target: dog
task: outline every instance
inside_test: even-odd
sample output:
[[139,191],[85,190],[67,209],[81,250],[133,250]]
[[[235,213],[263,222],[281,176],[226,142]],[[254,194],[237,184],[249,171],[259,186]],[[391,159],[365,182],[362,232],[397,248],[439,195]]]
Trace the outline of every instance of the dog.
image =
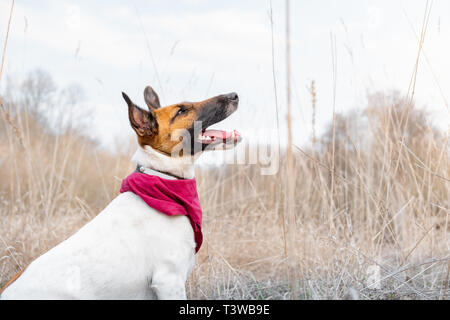
[[[242,140],[238,131],[207,130],[210,126],[223,120],[237,110],[239,99],[236,93],[220,95],[201,102],[185,102],[161,107],[158,95],[149,85],[144,91],[144,98],[149,110],[138,107],[124,92],[123,97],[128,107],[129,122],[137,137],[138,149],[132,159],[137,165],[137,171],[123,181],[120,194],[92,220],[70,237],[39,257],[8,282],[1,292],[0,299],[186,299],[185,284],[195,264],[195,254],[201,244],[201,212],[195,187],[194,160],[205,151],[212,150],[230,149]],[[155,194],[147,194],[148,189],[156,189]]]

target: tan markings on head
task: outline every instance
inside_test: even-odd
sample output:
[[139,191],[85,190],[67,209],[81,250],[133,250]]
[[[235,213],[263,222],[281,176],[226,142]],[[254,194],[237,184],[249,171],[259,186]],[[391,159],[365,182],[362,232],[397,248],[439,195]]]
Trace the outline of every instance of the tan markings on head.
[[[182,140],[183,130],[188,130],[190,134],[193,132],[194,123],[199,117],[203,110],[212,104],[215,105],[218,97],[214,97],[200,102],[193,103],[187,102],[171,105],[161,108],[158,96],[154,90],[148,85],[144,91],[144,99],[149,109],[147,110],[141,108],[134,104],[126,94],[122,92],[123,97],[128,104],[130,124],[137,134],[138,142],[141,147],[149,146],[156,150],[171,156],[175,148]],[[189,144],[194,140],[189,140]],[[182,151],[177,155],[182,155]]]
[[198,109],[201,107],[201,103],[185,103],[183,104],[177,104],[158,109],[154,111],[158,125],[158,131],[156,135],[150,135],[138,136],[138,141],[141,146],[144,147],[148,145],[157,150],[170,155],[176,145],[180,142],[182,138],[177,136],[179,130],[188,129],[192,127],[196,118]]

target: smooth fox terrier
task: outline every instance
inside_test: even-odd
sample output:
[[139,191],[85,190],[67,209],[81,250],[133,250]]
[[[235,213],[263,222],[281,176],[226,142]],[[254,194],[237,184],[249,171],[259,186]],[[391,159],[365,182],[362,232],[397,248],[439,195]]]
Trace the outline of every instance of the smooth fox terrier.
[[225,119],[237,110],[239,99],[236,93],[220,95],[201,102],[184,102],[161,108],[158,96],[149,85],[144,91],[144,98],[149,110],[142,109],[133,103],[126,94],[121,93],[127,104],[130,123],[136,133],[139,147],[132,160],[137,163],[138,170],[123,181],[121,192],[104,210],[72,236],[36,259],[27,267],[11,279],[0,292],[0,299],[186,299],[185,284],[194,266],[196,252],[201,244],[201,212],[195,184],[193,161],[205,150],[230,149],[242,140],[237,131],[206,130],[212,125]]

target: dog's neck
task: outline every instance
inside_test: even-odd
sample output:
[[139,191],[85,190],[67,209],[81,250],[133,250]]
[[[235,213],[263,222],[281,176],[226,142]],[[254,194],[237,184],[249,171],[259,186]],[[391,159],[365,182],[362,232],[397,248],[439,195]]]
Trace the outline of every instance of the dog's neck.
[[158,171],[170,174],[174,176],[179,177],[185,179],[191,179],[195,177],[195,173],[194,160],[192,157],[171,157],[163,154],[157,151],[149,146],[145,146],[143,149],[140,145],[138,149],[132,158],[132,161],[139,165]]

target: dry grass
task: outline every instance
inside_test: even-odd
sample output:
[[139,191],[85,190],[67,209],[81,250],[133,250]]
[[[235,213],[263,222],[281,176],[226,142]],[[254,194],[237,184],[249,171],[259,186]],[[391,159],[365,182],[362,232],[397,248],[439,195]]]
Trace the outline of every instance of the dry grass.
[[[321,138],[314,137],[313,149],[298,148],[282,155],[279,174],[272,176],[262,176],[257,166],[235,165],[213,170],[197,169],[197,180],[204,213],[204,244],[197,257],[197,264],[187,285],[188,297],[199,299],[448,299],[450,263],[449,239],[450,189],[450,160],[448,136],[433,128],[424,112],[415,108],[413,101],[418,62],[406,98],[393,93],[372,95],[364,112],[353,112],[343,115],[333,113],[333,123]],[[47,81],[29,81],[19,98],[11,96],[1,98],[0,141],[0,279],[0,286],[34,259],[68,237],[90,220],[118,194],[121,179],[133,170],[128,154],[115,156],[101,150],[72,126],[50,130],[54,123],[73,123],[70,118],[60,118],[68,113],[48,107],[55,93]],[[429,15],[427,2],[417,61],[420,57]],[[293,214],[289,214],[289,254],[286,256],[285,215],[293,207]],[[291,183],[293,192],[288,196],[286,183]],[[2,58],[3,67],[6,45],[5,40]],[[313,102],[317,96],[312,85]],[[288,277],[287,270],[296,275]]]
[[[448,139],[428,124],[426,115],[399,96],[378,94],[371,97],[365,112],[336,115],[334,128],[317,141],[316,150],[299,148],[293,154],[296,177],[294,202],[290,204],[295,208],[295,227],[293,257],[299,282],[294,298],[327,299],[361,298],[366,299],[443,299],[448,297],[450,185],[450,158],[448,150]],[[118,192],[121,179],[134,169],[128,156],[114,156],[98,150],[95,144],[72,128],[59,134],[47,130],[43,119],[36,120],[23,100],[10,100],[4,104],[21,134],[23,147],[10,123],[2,116],[0,123],[0,180],[0,284],[4,284],[10,277],[37,257],[69,236],[98,213]],[[198,255],[197,265],[187,285],[188,297],[202,299],[285,299],[291,297],[291,285],[287,279],[282,226],[282,216],[286,209],[285,184],[287,180],[286,158],[282,155],[279,174],[272,176],[261,176],[258,166],[236,165],[213,170],[197,169],[199,193],[204,212],[204,227],[205,243]],[[380,269],[380,282],[369,286],[370,270],[375,270]],[[407,108],[410,115],[407,123],[401,118]]]

